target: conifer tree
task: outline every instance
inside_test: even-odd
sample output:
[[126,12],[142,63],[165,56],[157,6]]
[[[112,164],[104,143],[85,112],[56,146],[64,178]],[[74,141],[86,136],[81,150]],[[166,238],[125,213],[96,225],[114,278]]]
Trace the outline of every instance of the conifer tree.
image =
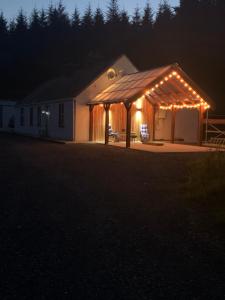
[[98,7],[95,12],[94,19],[94,25],[96,29],[103,29],[103,27],[105,23],[104,16],[102,10]]
[[107,15],[106,13],[107,17],[107,23],[110,24],[114,25],[119,24],[120,18],[120,14],[119,9],[118,0],[111,0],[108,6]]
[[46,29],[47,27],[47,16],[44,9],[43,8],[40,12],[40,16],[39,17],[40,21],[40,25],[42,29]]
[[85,12],[82,18],[82,28],[84,31],[88,31],[92,30],[93,24],[94,24],[93,17],[92,9],[90,4],[89,4],[85,11]]
[[165,0],[159,4],[159,8],[157,14],[155,22],[155,28],[159,30],[167,32],[170,26],[172,18],[173,18],[173,14],[170,6],[166,0]]
[[142,23],[142,17],[140,12],[140,8],[138,7],[136,7],[134,11],[134,14],[132,18],[132,23],[135,29],[137,29],[141,27]]
[[4,16],[3,12],[1,12],[0,15],[0,35],[1,37],[7,34],[7,21]]
[[129,25],[129,16],[126,10],[124,8],[120,13],[120,22],[122,26],[128,27]]
[[34,34],[40,30],[41,28],[40,18],[38,10],[34,8],[31,14],[30,23],[30,30],[34,32]]
[[19,12],[17,17],[16,18],[16,23],[15,30],[19,35],[19,33],[23,34],[27,32],[28,28],[27,18],[24,13],[22,9]]
[[15,32],[16,28],[16,23],[14,19],[10,21],[9,26],[9,31],[11,37]]
[[149,30],[147,29],[152,29],[153,23],[153,14],[152,9],[149,2],[148,0],[144,9],[144,14],[142,20],[142,24],[143,28]]
[[81,23],[80,14],[78,8],[76,7],[72,16],[72,28],[77,31],[78,30],[80,29]]

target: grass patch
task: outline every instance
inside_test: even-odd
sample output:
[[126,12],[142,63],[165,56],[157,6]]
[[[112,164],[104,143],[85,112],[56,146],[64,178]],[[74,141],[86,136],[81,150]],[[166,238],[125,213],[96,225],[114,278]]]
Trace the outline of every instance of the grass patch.
[[205,208],[211,216],[212,215],[216,222],[223,223],[225,224],[225,152],[213,152],[189,164],[189,173],[187,183],[186,185],[187,189],[187,196],[189,200],[191,199],[196,201],[198,205]]

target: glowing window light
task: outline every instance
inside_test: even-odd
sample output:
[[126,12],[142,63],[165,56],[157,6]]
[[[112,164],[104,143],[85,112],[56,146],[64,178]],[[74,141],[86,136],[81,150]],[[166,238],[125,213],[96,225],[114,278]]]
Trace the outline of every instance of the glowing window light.
[[136,107],[138,110],[142,109],[142,105],[143,101],[142,102],[143,98],[142,97],[140,98],[136,101]]
[[142,113],[139,109],[137,112],[136,110],[135,118],[136,116],[136,121],[140,122],[142,118]]

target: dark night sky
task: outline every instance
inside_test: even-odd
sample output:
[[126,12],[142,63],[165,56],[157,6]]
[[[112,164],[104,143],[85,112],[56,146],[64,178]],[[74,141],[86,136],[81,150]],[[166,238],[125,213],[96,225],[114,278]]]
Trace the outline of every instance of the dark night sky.
[[[58,3],[58,0],[20,0],[0,0],[0,11],[3,11],[6,17],[11,19],[14,18],[20,8],[23,8],[26,13],[30,12],[32,8],[36,7],[37,8],[46,8],[50,2],[54,3]],[[82,12],[86,6],[90,3],[94,9],[98,6],[104,9],[106,8],[109,1],[107,0],[64,0],[63,2],[66,6],[68,12],[72,12],[76,5],[80,10]],[[145,6],[146,0],[119,0],[120,7],[128,10],[131,15],[134,9],[137,5],[141,8]],[[156,9],[160,1],[161,0],[149,0],[153,8]],[[172,6],[176,6],[179,2],[179,0],[169,0],[169,2]]]

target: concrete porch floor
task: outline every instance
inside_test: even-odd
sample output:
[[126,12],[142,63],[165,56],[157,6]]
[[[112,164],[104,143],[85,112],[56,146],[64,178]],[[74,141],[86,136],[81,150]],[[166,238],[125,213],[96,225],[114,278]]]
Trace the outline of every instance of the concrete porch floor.
[[[135,142],[131,143],[131,149],[135,149],[136,150],[152,152],[159,153],[180,153],[199,152],[205,152],[214,151],[217,149],[201,146],[203,147],[192,145],[179,144],[165,143],[161,146],[155,145],[149,145],[143,144],[140,142]],[[126,146],[125,142],[110,142],[109,144],[112,146],[120,147],[124,147]]]

